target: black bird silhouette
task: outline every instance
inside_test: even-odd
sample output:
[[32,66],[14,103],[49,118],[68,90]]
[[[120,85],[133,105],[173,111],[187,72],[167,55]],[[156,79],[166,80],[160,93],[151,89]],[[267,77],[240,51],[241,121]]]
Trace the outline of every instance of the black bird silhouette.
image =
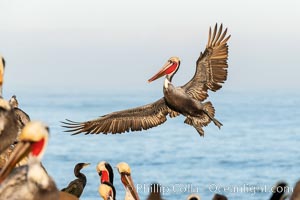
[[80,170],[90,165],[90,163],[77,163],[74,169],[74,175],[78,178],[72,181],[71,181],[67,187],[60,190],[71,194],[77,197],[80,197],[83,192],[85,186],[87,181],[86,177],[82,172],[81,174]]

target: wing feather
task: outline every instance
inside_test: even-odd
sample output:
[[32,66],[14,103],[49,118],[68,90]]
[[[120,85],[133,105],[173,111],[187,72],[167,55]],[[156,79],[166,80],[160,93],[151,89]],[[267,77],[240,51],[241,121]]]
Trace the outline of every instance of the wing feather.
[[230,38],[230,35],[226,37],[227,32],[227,28],[223,32],[223,26],[221,23],[220,29],[216,24],[212,33],[211,27],[209,30],[208,42],[207,43],[206,48],[203,53],[201,52],[199,57],[196,63],[196,71],[192,79],[186,84],[182,88],[192,97],[196,99],[201,101],[205,100],[208,96],[208,89],[215,92],[220,89],[227,78],[227,70],[228,66],[227,62],[228,56],[228,47],[227,42]]
[[75,122],[67,119],[61,126],[67,128],[66,132],[73,132],[73,135],[81,133],[90,134],[97,134],[101,133],[105,134],[110,133],[114,134],[118,133],[122,133],[132,131],[137,131],[146,130],[153,127],[157,126],[163,123],[167,120],[167,115],[178,116],[175,111],[172,111],[165,103],[164,97],[156,101],[156,102],[135,108],[121,111],[114,112],[100,117],[94,120],[83,122]]

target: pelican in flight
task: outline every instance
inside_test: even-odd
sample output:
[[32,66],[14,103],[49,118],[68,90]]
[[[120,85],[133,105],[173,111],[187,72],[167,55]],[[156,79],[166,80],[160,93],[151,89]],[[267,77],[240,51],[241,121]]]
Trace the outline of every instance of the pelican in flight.
[[[66,199],[74,200],[79,199],[74,196],[67,193],[59,192],[54,181],[47,173],[41,165],[40,161],[45,151],[48,141],[49,128],[40,122],[29,122],[22,130],[19,136],[20,141],[10,158],[10,159],[3,168],[0,173],[0,199],[11,199],[34,200],[50,200],[57,199],[68,200]],[[28,155],[29,157],[28,164],[17,168],[14,168],[16,164],[24,157]]]
[[4,74],[5,62],[4,58],[0,55],[0,125],[1,123],[0,130],[0,154],[1,154],[16,141],[17,136],[18,132],[17,121],[16,116],[14,111],[8,102],[8,101],[4,100],[2,96],[2,89],[4,78]]
[[226,36],[228,30],[222,31],[222,25],[218,28],[217,23],[212,32],[209,28],[209,35],[207,44],[203,53],[201,52],[199,57],[196,62],[196,71],[192,79],[187,83],[180,87],[175,87],[171,82],[173,77],[180,67],[181,62],[178,57],[171,57],[158,73],[147,81],[151,82],[165,75],[165,80],[163,86],[164,97],[153,103],[135,108],[111,113],[102,116],[96,119],[84,122],[76,122],[69,120],[63,123],[63,127],[68,128],[67,132],[73,132],[73,134],[85,133],[86,134],[112,133],[112,134],[125,132],[146,130],[164,123],[167,119],[167,114],[171,117],[175,117],[181,114],[186,117],[184,123],[193,126],[202,137],[204,134],[203,126],[207,126],[212,120],[219,129],[222,125],[215,117],[215,110],[211,102],[203,102],[208,96],[208,90],[215,91],[219,90],[224,82],[227,78],[227,71],[228,47],[227,42],[231,36]]
[[71,181],[67,187],[60,190],[71,194],[79,198],[81,195],[86,185],[87,180],[85,175],[84,174],[80,172],[80,170],[90,165],[90,163],[78,163],[74,168],[74,175],[78,178],[72,181]]
[[128,164],[124,162],[121,162],[117,164],[117,168],[119,173],[121,176],[121,180],[123,184],[126,191],[125,196],[125,200],[140,200],[140,199],[137,192],[132,179],[131,176],[131,170]]

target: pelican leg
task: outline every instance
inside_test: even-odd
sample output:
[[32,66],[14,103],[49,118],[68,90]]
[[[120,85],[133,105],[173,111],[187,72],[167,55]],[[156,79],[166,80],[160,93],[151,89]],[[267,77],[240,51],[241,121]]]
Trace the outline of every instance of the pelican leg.
[[204,130],[202,128],[201,124],[195,122],[195,120],[193,118],[187,117],[184,122],[185,123],[192,126],[196,129],[200,136],[204,137]]

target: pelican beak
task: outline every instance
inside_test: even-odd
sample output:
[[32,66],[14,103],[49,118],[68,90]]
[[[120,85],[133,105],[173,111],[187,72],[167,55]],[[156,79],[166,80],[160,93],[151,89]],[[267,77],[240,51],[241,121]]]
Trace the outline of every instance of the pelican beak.
[[2,169],[0,173],[0,184],[4,181],[11,172],[18,162],[19,162],[30,153],[31,147],[31,143],[29,142],[19,142],[15,148],[12,154],[11,154],[10,158]]
[[167,69],[169,69],[173,64],[172,62],[168,61],[169,62],[165,63],[158,73],[153,76],[153,77],[148,80],[149,83],[167,74]]
[[128,188],[132,196],[135,200],[139,200],[139,197],[135,187],[133,181],[131,177],[132,176],[126,173],[121,173],[121,180],[126,188]]

